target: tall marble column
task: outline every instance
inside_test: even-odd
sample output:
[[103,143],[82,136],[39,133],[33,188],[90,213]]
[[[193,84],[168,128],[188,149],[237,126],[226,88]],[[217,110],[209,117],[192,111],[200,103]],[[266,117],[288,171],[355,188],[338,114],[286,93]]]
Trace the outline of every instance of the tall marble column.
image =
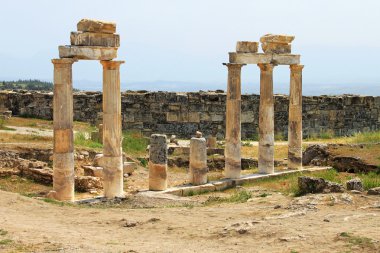
[[274,108],[273,85],[273,72],[274,64],[258,64],[260,71],[260,95],[259,118],[259,155],[258,162],[259,172],[269,174],[274,173]]
[[227,89],[226,112],[226,135],[225,158],[225,178],[240,178],[241,170],[241,69],[244,64],[235,64],[229,63],[225,64],[228,68],[228,80]]
[[64,58],[62,59],[53,59],[52,62],[54,65],[54,86],[53,109],[54,144],[53,147],[53,191],[48,195],[60,201],[74,201],[74,172],[73,121],[73,106],[72,71],[72,64],[77,60]]
[[302,73],[303,65],[290,65],[291,74],[290,77],[290,85],[289,108],[288,147],[288,169],[302,169]]
[[104,194],[106,198],[124,197],[123,182],[123,170],[122,147],[122,136],[121,113],[121,103],[120,80],[120,65],[124,63],[124,61],[101,61],[103,68],[103,156],[102,161]]

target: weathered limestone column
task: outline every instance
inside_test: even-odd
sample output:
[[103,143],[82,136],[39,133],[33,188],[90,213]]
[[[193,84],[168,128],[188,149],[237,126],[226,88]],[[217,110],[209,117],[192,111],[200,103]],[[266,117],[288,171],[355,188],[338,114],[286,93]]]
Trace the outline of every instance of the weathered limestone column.
[[196,137],[191,138],[190,143],[190,162],[189,167],[190,179],[190,183],[194,185],[199,185],[206,184],[207,182],[207,174],[208,170],[207,163],[207,158],[206,139],[202,137],[202,133],[198,133]]
[[168,157],[167,148],[167,139],[166,135],[158,134],[152,134],[150,139],[149,156],[149,190],[158,191],[165,190],[167,187],[167,155]]
[[228,68],[228,80],[227,89],[226,112],[226,135],[225,158],[225,177],[230,178],[240,178],[241,168],[241,69],[244,64],[233,64],[229,63],[225,64]]
[[121,149],[122,139],[121,112],[120,74],[119,67],[125,61],[101,61],[103,68],[103,157],[102,159],[104,194],[106,198],[124,197],[123,182],[123,170],[122,147]]
[[289,108],[288,147],[288,169],[302,169],[302,73],[303,65],[290,65],[291,74],[290,77],[290,85]]
[[76,61],[75,59],[53,59],[52,62],[54,65],[54,86],[53,109],[54,144],[53,147],[53,191],[48,195],[60,201],[74,201],[74,157],[73,153],[74,149],[73,144],[73,103],[72,80],[72,64]]
[[258,64],[260,70],[260,95],[259,118],[259,152],[258,165],[260,173],[265,173],[269,174],[274,173],[274,107],[273,84],[273,72],[274,64]]

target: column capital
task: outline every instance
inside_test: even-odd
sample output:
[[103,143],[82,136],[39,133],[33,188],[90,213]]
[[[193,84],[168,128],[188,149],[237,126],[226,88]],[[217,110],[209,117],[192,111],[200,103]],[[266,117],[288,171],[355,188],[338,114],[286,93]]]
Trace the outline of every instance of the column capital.
[[260,69],[262,71],[273,71],[273,70],[275,66],[275,64],[269,63],[258,63],[257,65]]
[[69,65],[70,63],[70,65],[78,61],[77,59],[73,58],[61,58],[57,59],[53,59],[51,60],[54,65],[58,65],[63,64]]
[[107,60],[103,60],[99,62],[103,65],[103,69],[110,70],[115,70],[119,69],[120,65],[126,62],[124,61],[119,61]]
[[293,64],[289,66],[291,71],[294,72],[301,72],[304,67],[304,65],[294,64]]
[[247,64],[233,63],[224,63],[222,64],[228,67],[235,67],[240,68],[246,65]]

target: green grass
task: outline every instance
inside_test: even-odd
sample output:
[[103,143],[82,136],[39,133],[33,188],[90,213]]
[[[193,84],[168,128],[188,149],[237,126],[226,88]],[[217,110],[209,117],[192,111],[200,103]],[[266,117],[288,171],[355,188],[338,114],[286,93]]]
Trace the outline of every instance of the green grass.
[[379,251],[379,246],[374,244],[376,243],[370,238],[360,236],[356,236],[350,233],[346,232],[343,232],[338,235],[338,240],[340,240],[344,241],[348,243],[347,247],[351,250],[355,249],[355,253],[357,250],[359,253],[360,249],[364,250],[370,250],[370,252],[377,252],[378,249]]
[[127,131],[123,132],[123,140],[122,147],[124,152],[128,155],[139,155],[146,154],[146,149],[149,144],[149,139],[145,138],[140,132],[136,131]]
[[0,230],[0,236],[4,236],[8,234],[8,231],[1,229]]
[[380,131],[375,131],[373,132],[367,132],[361,133],[361,132],[354,134],[354,136],[347,142],[354,143],[379,143],[380,141]]
[[221,203],[243,203],[248,202],[246,201],[252,197],[252,196],[251,192],[246,190],[241,190],[235,189],[233,194],[231,196],[227,197],[220,197],[210,196],[205,203],[205,205],[209,205]]
[[329,130],[318,133],[312,133],[304,140],[307,141],[312,141],[323,140],[334,139],[336,137],[334,132],[332,130]]
[[12,240],[8,239],[2,239],[4,240],[0,240],[0,245],[7,245],[13,242]]
[[92,148],[102,148],[103,145],[101,143],[94,141],[89,138],[87,138],[86,134],[83,132],[77,132],[75,135],[74,141],[74,145],[83,147]]
[[6,125],[5,127],[6,120],[2,118],[0,118],[0,130],[2,130],[15,131],[15,129],[7,127]]

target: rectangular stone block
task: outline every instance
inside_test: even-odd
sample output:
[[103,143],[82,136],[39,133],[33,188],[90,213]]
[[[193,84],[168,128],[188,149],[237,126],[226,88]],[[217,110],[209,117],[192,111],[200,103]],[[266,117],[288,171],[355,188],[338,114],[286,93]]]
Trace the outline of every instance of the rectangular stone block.
[[269,42],[267,43],[262,43],[261,46],[264,52],[264,53],[279,54],[290,54],[291,52],[291,44],[286,44]]
[[192,122],[199,123],[200,121],[200,116],[198,112],[189,112],[188,115],[188,122]]
[[71,32],[70,39],[71,45],[80,46],[92,46],[113,47],[119,47],[120,45],[120,36],[117,34],[98,33],[84,32]]
[[230,52],[229,55],[229,59],[230,63],[249,64],[267,63],[271,63],[281,65],[285,65],[300,64],[300,55],[286,54],[274,54],[252,53],[240,53]]
[[282,35],[266,34],[260,38],[260,42],[262,43],[266,43],[270,42],[279,43],[287,44],[292,42],[294,40],[295,36],[287,35]]
[[236,47],[236,52],[241,53],[257,53],[258,51],[258,42],[244,41],[238,41]]
[[83,19],[79,21],[77,25],[77,29],[78,31],[87,32],[105,33],[109,33],[111,34],[116,32],[116,23],[112,22],[97,20],[87,19]]
[[115,47],[107,47],[85,46],[59,46],[59,54],[60,58],[73,58],[85,60],[111,60],[115,58],[117,58],[117,48]]

